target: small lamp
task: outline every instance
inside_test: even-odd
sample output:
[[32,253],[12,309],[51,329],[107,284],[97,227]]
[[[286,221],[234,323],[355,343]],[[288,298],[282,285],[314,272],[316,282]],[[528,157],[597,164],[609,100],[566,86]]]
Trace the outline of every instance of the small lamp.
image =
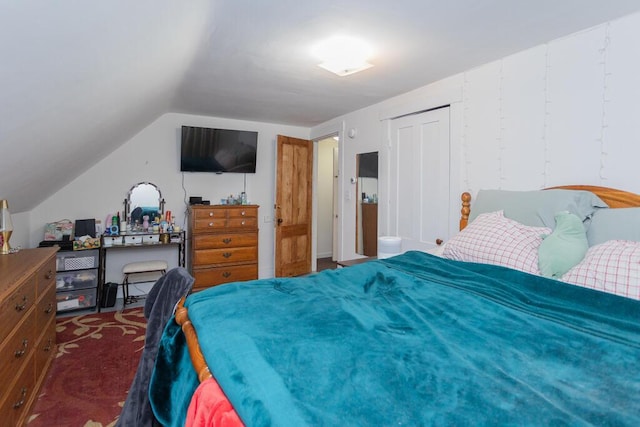
[[1,255],[8,254],[11,252],[9,244],[9,240],[13,230],[13,224],[12,226],[11,216],[8,208],[8,204],[7,200],[2,199],[0,202],[0,242],[2,245],[0,251]]

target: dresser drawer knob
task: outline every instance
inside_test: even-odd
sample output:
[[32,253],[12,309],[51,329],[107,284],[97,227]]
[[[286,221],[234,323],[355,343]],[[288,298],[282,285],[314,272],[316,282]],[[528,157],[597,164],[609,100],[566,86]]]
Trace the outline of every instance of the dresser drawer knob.
[[231,243],[232,239],[230,238],[224,238],[223,241],[223,243],[227,244]]
[[209,212],[209,216],[212,217],[214,216],[214,213],[213,212]]
[[47,307],[44,311],[45,314],[50,314],[53,310],[53,303],[50,302]]
[[246,222],[243,220],[241,223],[241,225],[245,225]]
[[21,305],[18,303],[16,303],[15,308],[15,310],[19,312],[25,310],[27,303],[28,300],[26,294],[22,299],[22,305]]
[[43,348],[44,352],[50,352],[53,346],[53,341],[50,337],[47,342],[47,345]]
[[221,275],[225,278],[229,278],[231,275],[231,273],[227,271],[226,271]]
[[45,278],[48,280],[52,279],[54,276],[54,272],[51,270],[50,270],[45,274]]
[[232,256],[232,253],[230,252],[226,252],[222,254],[224,258],[228,258]]
[[246,215],[246,212],[245,211],[241,211],[241,215],[244,216]]
[[24,339],[22,342],[22,349],[14,351],[14,355],[17,359],[18,358],[22,357],[26,353],[28,345],[28,339]]
[[208,225],[209,227],[213,227],[214,223],[212,222],[211,221]]
[[25,386],[21,390],[21,400],[17,401],[13,406],[14,409],[17,409],[23,406],[26,400],[26,398],[28,390]]

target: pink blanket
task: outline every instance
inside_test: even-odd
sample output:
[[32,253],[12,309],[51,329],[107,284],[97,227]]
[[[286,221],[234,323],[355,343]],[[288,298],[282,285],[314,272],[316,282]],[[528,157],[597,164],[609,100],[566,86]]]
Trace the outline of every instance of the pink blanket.
[[188,409],[185,427],[242,427],[244,425],[216,381],[212,377],[202,382],[195,391]]

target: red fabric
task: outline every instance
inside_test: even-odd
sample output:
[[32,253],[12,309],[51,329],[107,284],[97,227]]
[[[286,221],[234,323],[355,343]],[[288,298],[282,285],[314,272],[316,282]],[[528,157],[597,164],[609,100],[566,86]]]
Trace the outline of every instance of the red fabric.
[[194,394],[188,409],[185,427],[240,427],[245,426],[239,417],[217,382],[212,377],[199,385]]

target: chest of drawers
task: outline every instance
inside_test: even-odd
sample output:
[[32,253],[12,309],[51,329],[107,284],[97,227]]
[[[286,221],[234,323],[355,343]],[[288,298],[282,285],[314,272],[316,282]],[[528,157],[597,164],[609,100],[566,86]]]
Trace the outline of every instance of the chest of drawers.
[[194,290],[198,290],[228,282],[258,279],[258,205],[220,205],[218,206],[190,206],[189,237],[190,250],[189,263],[190,271],[195,279]]
[[23,249],[17,253],[0,256],[0,376],[3,382],[3,392],[0,396],[0,418],[4,425],[23,425],[38,394],[39,389],[43,382],[55,351],[55,329],[56,295],[55,283],[56,271],[56,248]]

